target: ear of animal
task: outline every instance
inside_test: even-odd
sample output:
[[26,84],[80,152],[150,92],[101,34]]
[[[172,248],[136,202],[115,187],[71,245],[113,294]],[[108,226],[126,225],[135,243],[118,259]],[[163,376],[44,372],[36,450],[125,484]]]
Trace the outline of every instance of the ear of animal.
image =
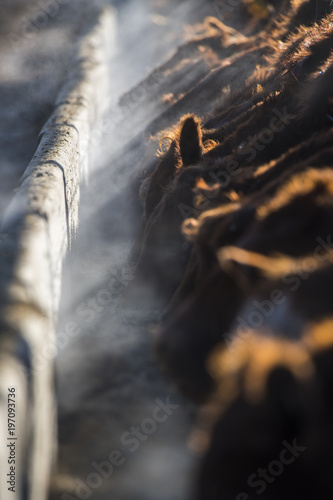
[[182,124],[179,142],[180,153],[182,161],[184,167],[195,164],[199,162],[202,156],[203,147],[202,142],[202,134],[200,125],[200,121],[194,116],[189,116],[184,119]]
[[[216,255],[221,269],[232,277],[239,287],[246,293],[251,293],[258,278],[260,276],[259,271],[261,269],[257,261],[265,257],[234,246],[226,246],[219,249]],[[252,254],[255,258],[252,259]]]

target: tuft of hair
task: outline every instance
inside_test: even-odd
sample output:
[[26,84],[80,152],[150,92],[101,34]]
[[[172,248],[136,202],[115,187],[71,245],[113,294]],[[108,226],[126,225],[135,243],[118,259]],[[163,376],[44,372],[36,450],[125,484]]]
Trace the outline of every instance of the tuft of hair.
[[307,171],[294,175],[284,184],[273,198],[267,203],[258,207],[257,212],[257,218],[263,219],[272,213],[282,208],[291,202],[296,198],[306,197],[312,193],[313,197],[317,204],[325,204],[330,202],[333,192],[333,172],[331,168],[326,168],[319,171],[310,167]]
[[159,143],[159,148],[156,153],[156,154],[159,158],[163,158],[166,155],[175,139],[175,138],[172,132],[167,133],[169,134],[165,134],[160,138]]
[[207,139],[203,144],[204,151],[203,151],[205,154],[212,150],[221,144],[217,141],[212,139]]
[[235,29],[225,24],[218,18],[211,16],[209,16],[204,19],[204,25],[208,32],[216,32],[222,35],[223,39],[223,42],[228,42],[230,36],[237,37],[239,41],[247,42],[248,38],[241,33]]

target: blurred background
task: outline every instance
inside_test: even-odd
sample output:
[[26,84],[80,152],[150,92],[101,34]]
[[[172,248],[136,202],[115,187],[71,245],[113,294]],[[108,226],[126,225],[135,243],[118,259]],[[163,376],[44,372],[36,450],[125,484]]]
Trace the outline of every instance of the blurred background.
[[[145,153],[144,129],[150,118],[142,105],[138,105],[140,111],[132,112],[142,97],[142,86],[138,85],[138,94],[129,92],[156,67],[164,62],[185,39],[186,28],[200,21],[206,15],[217,13],[212,2],[195,0],[109,0],[0,0],[0,140],[2,181],[0,187],[0,217],[2,217],[25,169],[37,148],[39,133],[54,109],[54,103],[75,54],[77,40],[89,29],[91,21],[102,6],[109,5],[115,10],[116,26],[109,64],[111,91],[105,120],[94,136],[89,182],[82,188],[79,230],[75,244],[64,268],[62,297],[58,328],[59,346],[56,360],[56,378],[58,409],[58,459],[52,482],[50,496],[51,500],[69,498],[160,500],[184,500],[191,497],[191,487],[196,473],[197,455],[187,445],[196,409],[177,395],[156,364],[151,348],[151,333],[146,318],[140,322],[132,321],[119,311],[117,299],[130,276],[130,270],[126,268],[126,258],[133,236],[130,230],[124,232],[122,216],[126,201],[126,185],[131,174]],[[132,99],[129,107],[119,105],[119,98],[127,93]],[[161,82],[157,79],[154,84],[155,96]]]

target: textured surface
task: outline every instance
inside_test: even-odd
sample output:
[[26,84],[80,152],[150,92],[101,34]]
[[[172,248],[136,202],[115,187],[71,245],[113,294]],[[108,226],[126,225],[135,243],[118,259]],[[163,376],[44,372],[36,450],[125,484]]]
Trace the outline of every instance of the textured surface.
[[[55,345],[55,320],[57,316],[60,288],[62,260],[77,226],[80,176],[85,175],[88,166],[89,142],[89,130],[101,116],[108,95],[107,54],[105,48],[111,44],[114,27],[114,18],[111,10],[98,11],[91,11],[91,16],[84,36],[78,41],[72,67],[56,103],[55,111],[43,129],[38,148],[23,176],[14,198],[6,211],[2,226],[0,255],[1,303],[2,322],[0,335],[1,353],[1,399],[6,408],[6,390],[10,387],[16,387],[18,403],[18,418],[25,419],[17,430],[19,438],[17,452],[17,481],[16,496],[11,493],[11,498],[27,498],[37,500],[46,498],[50,472],[56,444],[55,427],[54,368],[53,364]],[[6,412],[1,408],[1,428],[5,430]],[[97,79],[100,84],[100,93],[96,95],[93,88]],[[7,498],[6,485],[1,482],[3,490],[0,498]],[[5,453],[5,448],[1,446],[1,453]]]

